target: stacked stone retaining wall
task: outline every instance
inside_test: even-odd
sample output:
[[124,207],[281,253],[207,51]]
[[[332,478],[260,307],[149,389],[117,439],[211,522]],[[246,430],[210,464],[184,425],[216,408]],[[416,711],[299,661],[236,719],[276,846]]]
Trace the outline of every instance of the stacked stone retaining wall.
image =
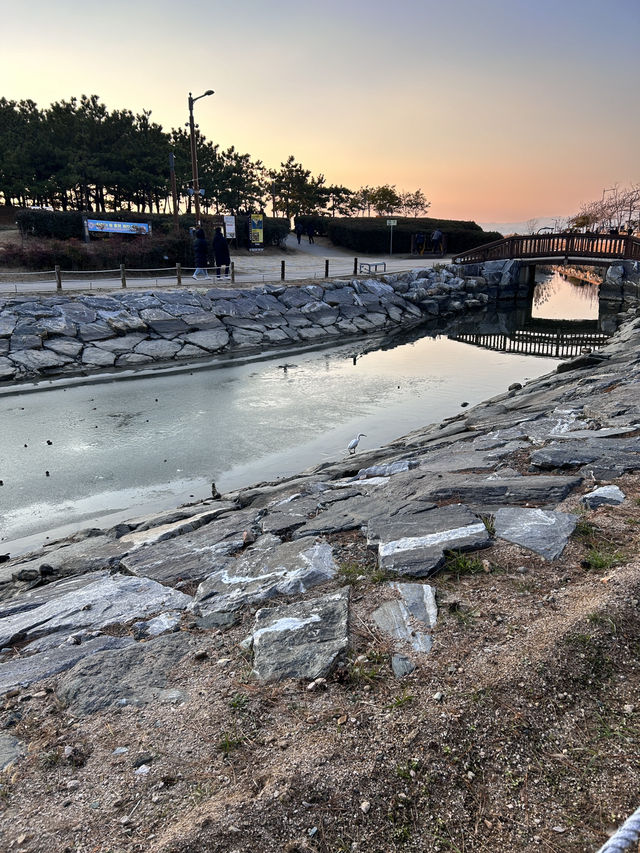
[[[102,295],[95,294],[7,297],[0,300],[0,383],[11,383],[57,375],[90,374],[98,371],[143,368],[157,364],[185,363],[206,359],[220,353],[338,342],[359,336],[412,328],[426,321],[481,309],[491,301],[526,297],[531,286],[521,280],[519,261],[494,261],[485,264],[424,269],[366,279],[336,280],[319,284],[265,286],[255,289],[117,291]],[[639,285],[624,265],[610,267],[604,287],[610,296],[636,305]]]

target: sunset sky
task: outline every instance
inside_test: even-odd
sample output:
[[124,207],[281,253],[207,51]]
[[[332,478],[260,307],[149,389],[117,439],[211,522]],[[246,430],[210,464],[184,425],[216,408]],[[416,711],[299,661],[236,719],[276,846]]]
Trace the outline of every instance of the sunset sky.
[[168,130],[188,121],[187,96],[213,88],[216,94],[196,103],[196,119],[206,137],[224,147],[233,146],[275,168],[291,154],[314,174],[356,189],[362,185],[394,184],[399,191],[421,188],[432,203],[430,214],[486,222],[503,222],[572,214],[582,202],[601,197],[603,189],[640,181],[640,111],[637,106],[640,77],[640,0],[395,0],[324,0],[308,3],[283,0],[182,0],[112,0],[105,4],[61,0],[34,0],[5,9],[0,57],[0,94],[11,100],[32,99],[41,107],[74,95],[97,94],[109,109],[151,110],[152,118]]

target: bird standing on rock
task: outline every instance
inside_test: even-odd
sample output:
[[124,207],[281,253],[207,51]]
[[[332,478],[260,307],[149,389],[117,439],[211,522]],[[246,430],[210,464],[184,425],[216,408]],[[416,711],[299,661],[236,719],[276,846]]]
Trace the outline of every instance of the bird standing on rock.
[[349,454],[353,455],[355,453],[361,437],[366,437],[366,434],[360,433],[356,437],[349,442],[348,447]]

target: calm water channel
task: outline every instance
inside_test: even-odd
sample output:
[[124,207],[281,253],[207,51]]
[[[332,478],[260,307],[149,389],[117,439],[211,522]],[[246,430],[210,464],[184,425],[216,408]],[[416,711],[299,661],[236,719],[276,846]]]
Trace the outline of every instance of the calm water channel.
[[[367,433],[360,446],[365,449],[379,446],[414,429],[460,412],[463,401],[472,405],[506,389],[510,385],[554,370],[558,360],[488,350],[451,339],[432,328],[424,338],[390,348],[363,353],[361,342],[304,354],[287,353],[248,362],[228,360],[215,367],[171,373],[165,372],[87,384],[56,382],[38,385],[38,390],[0,394],[0,420],[3,438],[0,450],[0,551],[15,554],[99,519],[101,525],[209,495],[212,480],[222,491],[295,473],[318,462],[343,458],[348,441],[358,432]],[[598,318],[597,287],[573,287],[555,276],[542,282],[533,305],[532,316],[573,314],[572,318]],[[520,318],[514,313],[484,316],[482,330],[518,326]],[[451,333],[474,331],[475,325],[466,321],[446,330]]]

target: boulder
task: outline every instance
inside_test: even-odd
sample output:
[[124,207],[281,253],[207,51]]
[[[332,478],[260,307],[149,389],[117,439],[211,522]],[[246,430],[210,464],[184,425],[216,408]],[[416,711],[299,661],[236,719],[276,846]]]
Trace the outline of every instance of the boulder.
[[196,648],[197,640],[186,632],[180,632],[163,635],[143,643],[133,643],[121,648],[96,653],[78,663],[60,679],[56,693],[58,699],[68,705],[70,712],[78,716],[85,716],[111,707],[142,706],[153,702],[176,703],[185,701],[188,697],[183,690],[169,687],[171,674],[182,660]]
[[211,574],[199,586],[191,609],[200,617],[200,624],[206,627],[234,622],[241,607],[267,600],[277,595],[302,595],[312,588],[335,578],[338,569],[331,546],[324,542],[313,543],[308,540],[283,543],[276,537],[268,535],[259,538],[254,545],[239,557],[229,560],[225,568]]
[[56,581],[44,587],[40,596],[33,596],[31,602],[37,604],[29,609],[0,618],[0,647],[27,642],[34,648],[52,647],[63,642],[67,635],[81,629],[99,629],[109,624],[120,623],[171,609],[184,610],[191,601],[191,597],[148,579],[107,573],[103,571],[83,576],[84,583],[80,584],[75,578]]
[[495,515],[495,532],[496,536],[529,549],[552,561],[562,553],[577,522],[577,516],[557,511],[516,507],[507,507],[499,510]]
[[292,678],[312,680],[321,677],[326,677],[345,656],[348,646],[348,605],[350,588],[346,587],[321,597],[278,607],[258,610],[254,625],[250,640],[254,656],[253,671],[258,680],[266,682]]
[[432,646],[431,629],[435,626],[437,618],[437,608],[435,594],[435,588],[425,584],[405,583],[391,583],[386,586],[399,594],[401,598],[385,602],[373,612],[371,618],[379,629],[395,640],[410,644],[413,650],[419,652],[429,652]]

